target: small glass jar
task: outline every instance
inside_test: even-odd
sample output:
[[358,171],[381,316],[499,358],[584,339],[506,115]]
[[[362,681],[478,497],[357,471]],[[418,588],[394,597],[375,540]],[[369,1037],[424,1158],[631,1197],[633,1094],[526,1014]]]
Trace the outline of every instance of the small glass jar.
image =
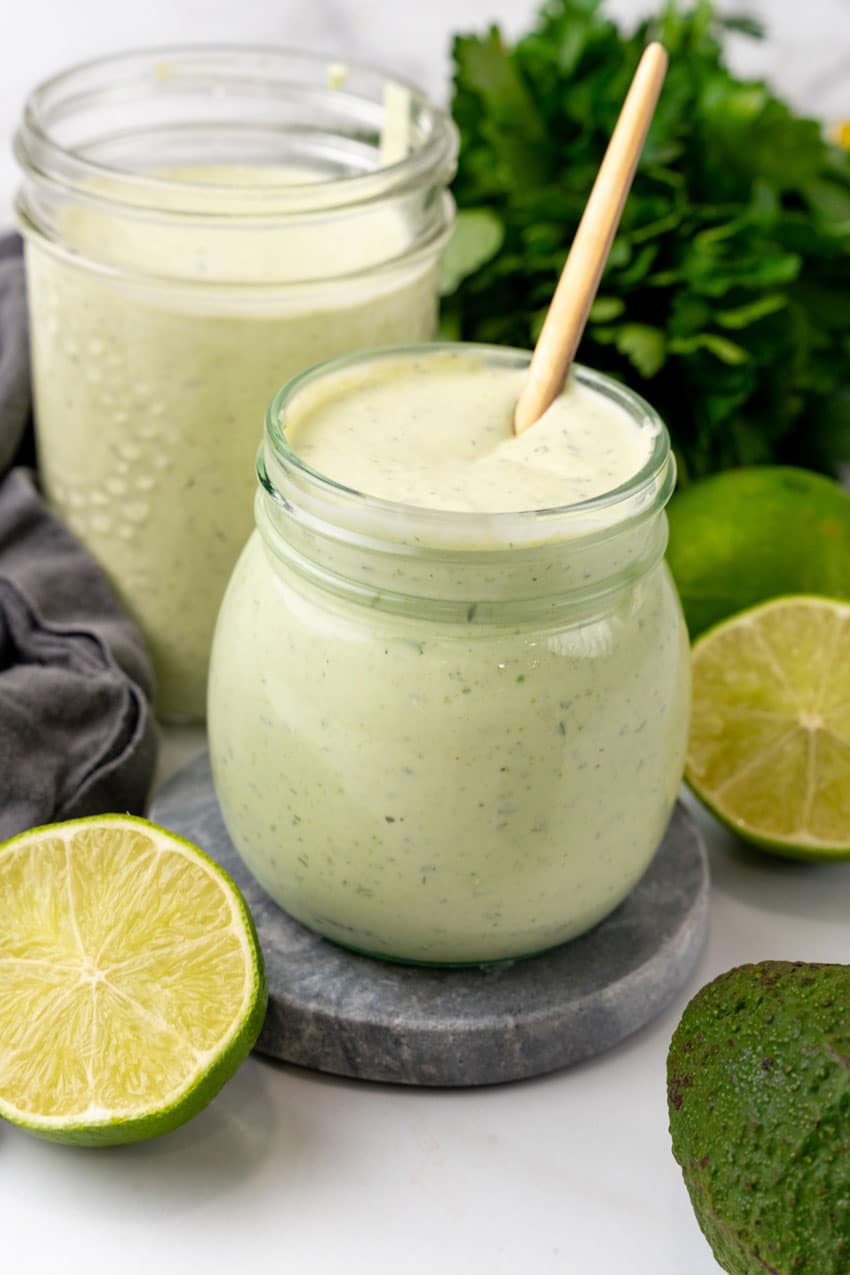
[[292,451],[286,439],[287,415],[300,393],[346,369],[406,353],[419,361],[446,351],[476,351],[488,366],[526,367],[527,353],[488,347],[436,345],[409,351],[381,351],[324,365],[290,382],[271,403],[259,465],[256,530],[239,561],[222,605],[213,650],[208,721],[216,788],[231,837],[260,884],[294,917],[330,939],[369,954],[403,961],[456,964],[488,962],[537,953],[587,931],[622,901],[646,869],[668,821],[683,771],[690,699],[690,650],[678,599],[663,557],[668,534],[664,508],[676,481],[668,435],[652,408],[622,385],[579,366],[574,373],[589,388],[614,400],[654,439],[647,465],[619,489],[583,503],[540,512],[500,514],[456,513],[410,507],[362,495],[316,473]]
[[209,650],[215,618],[229,572],[251,528],[252,467],[258,421],[277,385],[317,360],[381,343],[430,340],[436,324],[438,256],[451,228],[454,208],[445,188],[454,171],[457,136],[449,118],[418,92],[368,69],[330,65],[319,57],[274,49],[199,47],[141,51],[80,65],[41,85],[27,101],[15,145],[24,177],[16,210],[26,239],[39,464],[48,499],[105,566],[120,597],[148,638],[157,674],[157,709],[170,720],[203,716]]

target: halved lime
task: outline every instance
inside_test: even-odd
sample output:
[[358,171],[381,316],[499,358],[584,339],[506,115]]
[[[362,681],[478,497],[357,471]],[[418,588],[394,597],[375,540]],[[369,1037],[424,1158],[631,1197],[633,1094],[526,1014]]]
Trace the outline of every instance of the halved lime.
[[749,841],[783,856],[822,859],[850,857],[850,605],[821,597],[801,596],[776,599],[733,617],[705,634],[693,649],[693,708],[686,777],[693,790],[724,822]]
[[172,1130],[203,1108],[244,1060],[258,1035],[265,1015],[266,991],[262,959],[251,916],[236,886],[216,864],[190,843],[142,819],[108,814],[30,830],[0,847],[0,1115],[39,1136],[75,1144],[100,1145],[137,1141]]

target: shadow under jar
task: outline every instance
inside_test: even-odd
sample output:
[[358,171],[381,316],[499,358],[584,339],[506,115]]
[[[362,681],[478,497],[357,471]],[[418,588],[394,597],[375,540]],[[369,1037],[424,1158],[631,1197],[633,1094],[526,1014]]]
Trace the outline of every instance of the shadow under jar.
[[209,652],[216,613],[232,566],[251,528],[252,466],[258,423],[277,385],[320,359],[382,343],[429,340],[436,325],[438,256],[452,225],[453,206],[445,188],[453,173],[457,139],[449,118],[417,92],[367,69],[330,66],[319,57],[274,49],[199,47],[141,51],[80,65],[41,85],[27,101],[15,145],[23,177],[16,210],[26,241],[39,465],[48,499],[104,565],[122,602],[144,630],[155,663],[159,715],[172,720],[203,717]]
[[229,832],[249,868],[275,901],[301,922],[342,945],[395,960],[455,964],[489,962],[540,952],[588,930],[622,901],[644,872],[664,832],[683,772],[690,697],[689,652],[681,608],[663,558],[674,469],[666,430],[649,405],[618,384],[586,369],[574,369],[581,385],[616,402],[651,439],[646,463],[623,487],[581,503],[539,512],[483,514],[424,509],[364,496],[312,471],[287,442],[287,424],[303,394],[320,398],[324,381],[408,353],[421,361],[455,350],[475,350],[487,368],[525,368],[528,354],[489,347],[431,347],[337,360],[292,381],[271,403],[258,469],[257,528],[235,570],[220,612],[213,651],[208,718],[215,784]]

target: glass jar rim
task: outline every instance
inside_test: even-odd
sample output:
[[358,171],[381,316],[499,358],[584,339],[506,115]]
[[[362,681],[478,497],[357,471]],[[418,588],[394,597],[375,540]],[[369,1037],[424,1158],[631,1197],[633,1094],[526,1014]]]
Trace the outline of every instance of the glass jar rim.
[[579,383],[619,404],[638,423],[654,432],[650,454],[642,466],[624,482],[607,491],[580,501],[539,509],[491,512],[435,509],[383,499],[348,486],[314,469],[292,448],[286,436],[284,421],[287,406],[301,390],[326,376],[375,363],[405,359],[417,360],[440,354],[468,354],[502,366],[526,369],[532,352],[518,348],[470,342],[436,342],[420,345],[387,347],[346,355],[319,363],[290,379],[271,400],[266,414],[265,431],[268,447],[261,450],[258,466],[259,481],[272,498],[286,502],[291,492],[281,493],[269,471],[269,459],[283,475],[305,489],[313,499],[329,498],[336,510],[347,507],[356,515],[365,510],[392,521],[398,533],[402,521],[406,532],[426,544],[434,542],[428,532],[445,544],[441,530],[451,526],[461,530],[463,542],[478,543],[499,542],[538,543],[562,537],[570,523],[580,535],[583,521],[591,533],[595,514],[621,509],[605,526],[603,535],[618,531],[627,523],[653,515],[665,506],[675,487],[676,467],[666,426],[658,413],[644,398],[614,378],[574,362],[571,371]]
[[[211,201],[220,199],[223,212],[231,216],[241,194],[250,191],[252,216],[262,218],[328,211],[381,199],[432,176],[446,183],[454,170],[459,141],[452,117],[422,90],[402,78],[363,63],[284,46],[213,42],[170,44],[129,49],[76,63],[40,82],[28,95],[14,140],[15,155],[23,171],[51,183],[83,190],[112,205],[157,207],[157,192],[169,194],[168,213],[210,216]],[[328,103],[359,103],[360,113],[371,116],[373,125],[384,111],[382,102],[331,85],[330,68],[340,67],[345,79],[369,85],[374,90],[390,84],[402,89],[426,130],[423,141],[399,160],[367,171],[292,183],[193,182],[101,163],[56,140],[50,124],[89,104],[93,92],[126,91],[122,70],[172,88],[178,78],[175,66],[208,74],[223,68],[231,58],[234,82],[247,83],[252,60],[260,72],[256,83],[273,82],[298,94],[322,95]],[[85,88],[87,79],[111,70],[118,76],[103,89]],[[286,80],[286,67],[317,73],[317,82]],[[96,185],[108,177],[108,190]]]

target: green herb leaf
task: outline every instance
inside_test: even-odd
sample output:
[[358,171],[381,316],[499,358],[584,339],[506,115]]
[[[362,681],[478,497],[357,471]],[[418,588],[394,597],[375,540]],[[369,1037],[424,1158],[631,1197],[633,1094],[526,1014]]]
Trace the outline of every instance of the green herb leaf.
[[625,303],[622,298],[605,296],[597,296],[592,305],[589,316],[589,322],[607,323],[621,316],[625,310]]
[[659,330],[644,324],[626,323],[619,329],[615,343],[617,350],[628,358],[632,365],[647,379],[653,378],[664,364],[666,351],[664,334]]
[[777,293],[746,304],[735,309],[718,311],[716,315],[717,322],[724,327],[735,329],[740,329],[746,327],[755,322],[786,307],[788,303],[785,296]]
[[504,240],[504,228],[502,222],[491,209],[464,209],[458,213],[453,234],[443,254],[441,262],[440,290],[443,295],[448,295],[456,289],[463,279],[477,270],[498,252]]
[[722,362],[732,365],[736,365],[746,362],[749,357],[747,351],[740,346],[719,335],[711,333],[701,333],[692,337],[675,339],[670,342],[670,350],[674,353],[687,354],[702,350],[706,350]]

